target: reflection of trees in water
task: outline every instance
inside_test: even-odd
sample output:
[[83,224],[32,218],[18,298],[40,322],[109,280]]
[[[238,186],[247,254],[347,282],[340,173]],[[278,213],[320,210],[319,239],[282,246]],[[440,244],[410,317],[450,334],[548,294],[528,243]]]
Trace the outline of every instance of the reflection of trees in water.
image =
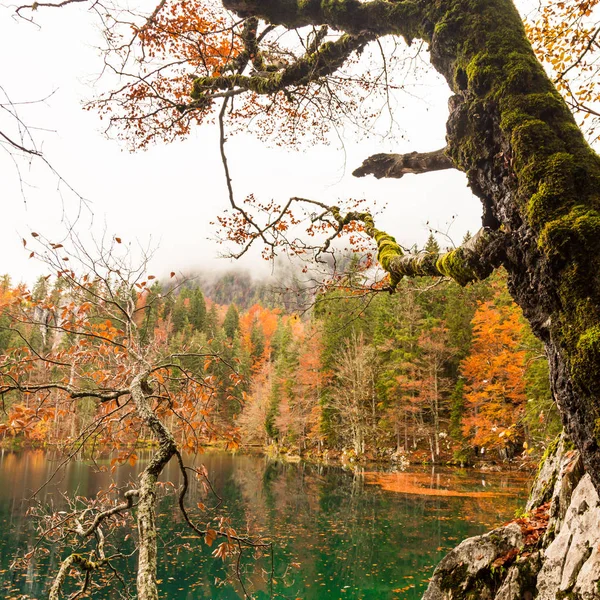
[[[316,582],[341,581],[352,587],[364,587],[369,576],[376,579],[388,571],[395,571],[389,581],[397,580],[402,571],[397,564],[397,557],[402,554],[406,560],[404,569],[412,571],[415,564],[424,568],[430,560],[431,549],[443,545],[442,520],[429,518],[430,513],[448,513],[449,503],[442,500],[402,499],[365,485],[363,471],[345,472],[338,468],[264,461],[254,463],[252,469],[240,468],[235,470],[235,477],[249,512],[268,529],[272,531],[277,550],[302,565],[303,579]],[[427,544],[421,543],[424,535],[428,538]]]
[[[344,597],[393,597],[391,590],[415,583],[415,588],[401,592],[403,600],[418,600],[436,561],[459,540],[488,529],[480,524],[496,525],[511,518],[518,499],[504,496],[487,498],[455,498],[412,496],[386,491],[368,483],[368,473],[347,471],[337,467],[278,462],[255,456],[233,456],[221,453],[208,453],[198,457],[197,462],[205,464],[217,491],[225,500],[225,510],[232,518],[232,524],[240,532],[246,527],[269,536],[274,543],[277,590],[285,596],[311,600],[327,597],[339,597],[345,585]],[[43,481],[55,466],[41,453],[23,453],[18,455],[0,454],[0,492],[3,510],[12,529],[10,547],[11,554],[16,543],[26,549],[36,538],[21,510],[21,503],[38,481]],[[164,588],[165,597],[181,599],[179,588],[186,587],[195,599],[236,597],[233,588],[215,588],[214,579],[225,574],[220,563],[210,556],[211,549],[190,541],[194,551],[180,553],[162,564],[160,577],[172,587]],[[523,485],[523,478],[512,474],[481,474],[440,469],[425,469],[410,472],[421,485],[462,490],[487,489],[506,492]],[[96,472],[84,463],[72,466],[57,487],[90,496],[106,484],[107,474]],[[169,511],[170,504],[161,503],[161,543],[165,544],[165,556],[169,557],[173,540],[181,544],[184,527]],[[249,555],[244,564],[247,584],[254,590],[269,591],[261,569],[270,569],[270,560],[267,556],[256,561]],[[21,587],[22,592],[41,598],[39,580],[49,571],[47,563],[37,566],[28,588]],[[140,454],[140,464],[118,472],[123,484],[135,479],[145,460],[145,455]],[[199,501],[212,506],[199,485],[190,498],[190,506]],[[178,484],[176,465],[167,467],[166,478]],[[47,500],[58,496],[51,486],[43,492]],[[56,568],[58,557],[51,554],[47,559]],[[10,559],[2,557],[0,561],[4,569]],[[300,563],[300,569],[289,568],[292,563]]]

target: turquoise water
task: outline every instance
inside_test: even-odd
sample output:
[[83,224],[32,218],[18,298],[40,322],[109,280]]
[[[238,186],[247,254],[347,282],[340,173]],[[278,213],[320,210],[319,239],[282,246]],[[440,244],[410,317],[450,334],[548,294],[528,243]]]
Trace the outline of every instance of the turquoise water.
[[[226,513],[238,532],[249,528],[273,543],[274,582],[270,582],[271,564],[270,554],[258,558],[247,552],[239,565],[247,592],[254,598],[325,599],[420,599],[436,563],[463,538],[483,532],[506,521],[524,504],[528,479],[520,473],[488,474],[455,470],[412,469],[398,476],[373,473],[360,474],[338,468],[274,462],[258,456],[206,453],[197,459],[207,467],[217,493],[225,500],[219,514]],[[57,465],[48,454],[34,451],[15,453],[0,450],[0,594],[7,599],[45,599],[51,575],[56,573],[61,556],[55,550],[31,563],[24,572],[10,569],[14,556],[25,554],[36,541],[35,521],[26,514],[28,496],[46,481]],[[159,514],[161,598],[174,600],[243,598],[242,589],[231,568],[211,556],[212,549],[193,537],[176,511],[173,496],[161,498]],[[37,496],[58,511],[64,504],[61,491],[90,497],[109,485],[110,475],[83,461],[73,463]],[[110,589],[103,587],[84,598],[134,598],[134,590],[112,581]],[[123,466],[116,473],[117,485],[126,485],[143,467],[143,458],[135,467]],[[135,556],[116,563],[126,583],[134,585]],[[116,543],[125,552],[133,552],[135,533],[122,531]],[[211,503],[197,488],[187,504]],[[176,464],[170,464],[164,478],[177,482]]]

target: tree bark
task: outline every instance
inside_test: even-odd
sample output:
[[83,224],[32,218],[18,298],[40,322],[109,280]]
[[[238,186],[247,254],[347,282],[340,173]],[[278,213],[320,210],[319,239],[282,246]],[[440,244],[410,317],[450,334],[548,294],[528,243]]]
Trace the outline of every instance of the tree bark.
[[138,415],[144,423],[152,432],[159,445],[149,464],[142,473],[138,492],[137,519],[138,531],[138,553],[137,594],[138,600],[158,600],[157,571],[157,536],[156,513],[156,484],[160,474],[168,462],[177,452],[176,444],[170,432],[151,409],[143,390],[147,385],[145,373],[134,378],[131,388],[131,394],[134,401]]
[[[536,333],[544,341],[550,363],[552,388],[567,432],[580,451],[596,489],[600,491],[600,214],[600,157],[589,147],[566,105],[534,55],[520,17],[511,0],[421,0],[390,2],[382,0],[340,0],[333,2],[314,0],[224,0],[225,5],[244,16],[254,15],[291,28],[306,25],[326,25],[351,34],[394,35],[423,40],[429,44],[432,64],[445,78],[452,91],[447,132],[447,154],[456,167],[466,172],[471,190],[482,200],[484,225],[492,232],[502,231],[504,237],[501,261],[509,275],[509,289]],[[445,265],[446,274],[464,282],[460,256]],[[381,264],[387,269],[392,262],[388,253]]]
[[362,177],[371,174],[378,178],[401,178],[407,174],[418,174],[454,168],[454,164],[450,158],[445,154],[445,148],[436,151],[424,153],[413,152],[406,154],[376,154],[366,159],[361,166],[352,173],[355,177]]

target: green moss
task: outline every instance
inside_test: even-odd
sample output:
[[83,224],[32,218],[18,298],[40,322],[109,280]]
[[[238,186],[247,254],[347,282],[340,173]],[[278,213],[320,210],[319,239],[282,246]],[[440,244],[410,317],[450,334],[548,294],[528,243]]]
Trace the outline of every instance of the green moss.
[[[541,119],[547,120],[560,115],[564,110],[564,104],[562,99],[556,90],[540,93],[533,93],[525,95],[519,94],[509,95],[502,99],[501,110],[502,117],[500,125],[503,130],[512,130],[518,125],[529,119],[534,115]],[[577,133],[580,135],[579,129],[576,127]]]
[[378,261],[384,270],[389,271],[391,261],[395,258],[404,254],[395,239],[395,238],[381,231],[376,231],[375,238],[378,248]]
[[464,254],[461,248],[460,247],[439,257],[436,263],[436,267],[439,272],[444,275],[450,277],[463,286],[474,280],[474,275],[471,269],[466,266]]
[[[550,458],[554,457],[557,451],[561,437],[560,434],[548,445],[543,454],[538,465],[536,479],[538,478],[544,465]],[[545,490],[544,493],[545,496]]]
[[572,206],[568,213],[546,223],[541,231],[538,241],[538,246],[549,256],[560,256],[566,258],[576,258],[579,254],[580,258],[600,245],[600,214],[595,210],[583,205]]
[[527,207],[527,214],[531,223],[534,227],[539,227],[544,220],[548,220],[557,215],[557,211],[564,211],[565,205],[569,202],[574,203],[577,199],[576,181],[578,172],[580,169],[573,155],[565,152],[557,152],[538,164],[536,169],[543,170],[543,177],[538,179],[537,191],[531,195]]
[[377,244],[378,250],[377,259],[382,268],[390,274],[390,286],[394,290],[401,278],[401,275],[392,271],[392,262],[395,258],[402,257],[403,253],[402,249],[393,236],[379,230],[373,228],[373,236]]
[[[590,327],[580,334],[576,347],[576,352],[572,359],[572,364],[573,376],[581,388],[591,393],[597,393],[600,389],[600,382],[597,375],[596,367],[600,362],[600,325],[595,325]],[[595,428],[594,433],[594,438],[599,439],[596,435],[597,431]],[[598,420],[594,424],[597,428]]]

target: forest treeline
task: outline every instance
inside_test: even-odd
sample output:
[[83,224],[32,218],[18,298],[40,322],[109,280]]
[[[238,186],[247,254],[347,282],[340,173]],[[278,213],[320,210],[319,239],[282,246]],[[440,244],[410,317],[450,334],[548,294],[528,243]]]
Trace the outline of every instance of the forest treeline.
[[[453,282],[423,278],[402,280],[395,294],[360,291],[364,282],[359,271],[350,274],[334,289],[315,295],[310,310],[295,313],[290,298],[300,295],[304,302],[310,294],[298,285],[282,294],[241,274],[229,274],[204,286],[192,279],[171,290],[155,282],[130,291],[137,305],[137,324],[143,345],[166,344],[171,355],[181,354],[185,368],[211,387],[213,418],[246,445],[260,446],[284,454],[340,457],[346,460],[373,459],[467,463],[477,460],[505,460],[539,453],[561,428],[549,389],[547,364],[541,343],[533,336],[520,311],[507,293],[505,277],[501,272],[489,280],[462,288]],[[29,303],[28,318],[16,320],[6,309],[0,317],[0,351],[5,357],[27,345],[33,353],[70,345],[69,333],[52,327],[57,307],[68,305],[69,297],[59,281],[41,277],[31,290],[12,285],[7,275],[0,280],[3,305],[12,294],[26,295]],[[15,391],[5,397],[0,434],[5,445],[24,443],[51,444],[73,441],[102,408],[93,398],[81,398],[68,414],[52,412],[52,392],[33,427],[28,394]],[[40,381],[53,377],[51,372],[36,374]],[[436,243],[432,236],[426,249],[436,251]],[[112,327],[98,314],[99,327]],[[56,369],[49,363],[36,369]],[[88,370],[94,376],[93,359]],[[219,360],[205,359],[214,354]]]

